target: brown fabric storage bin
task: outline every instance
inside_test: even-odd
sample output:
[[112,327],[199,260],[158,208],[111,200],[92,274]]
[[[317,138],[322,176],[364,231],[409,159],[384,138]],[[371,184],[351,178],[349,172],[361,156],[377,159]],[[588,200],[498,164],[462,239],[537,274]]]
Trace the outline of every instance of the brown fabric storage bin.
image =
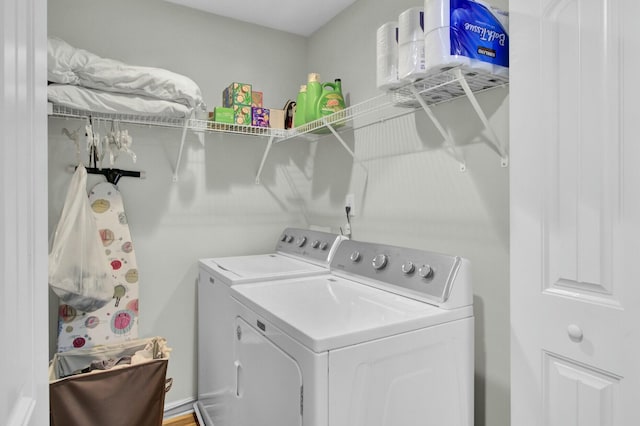
[[[164,338],[155,337],[84,349],[78,349],[56,354],[49,366],[50,426],[161,426],[163,422],[165,394],[170,388],[171,379],[166,379],[170,349]],[[126,359],[132,364],[116,366],[106,370],[98,369],[85,373],[94,362]]]
[[50,426],[162,426],[164,408],[166,375],[168,360],[160,359],[140,364],[98,372],[76,375],[50,384]]

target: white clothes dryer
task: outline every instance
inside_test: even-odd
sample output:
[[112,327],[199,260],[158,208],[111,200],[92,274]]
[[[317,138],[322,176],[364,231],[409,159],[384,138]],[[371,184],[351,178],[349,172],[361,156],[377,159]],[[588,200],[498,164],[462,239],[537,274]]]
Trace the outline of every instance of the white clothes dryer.
[[462,258],[423,251],[346,240],[339,245],[330,266],[331,274],[258,283],[233,287],[230,292],[235,300],[234,388],[229,412],[230,424],[241,426],[473,426],[474,322],[469,262]]
[[235,376],[231,370],[233,363],[233,344],[235,337],[234,317],[230,288],[234,286],[292,277],[302,277],[315,276],[329,273],[329,263],[333,256],[338,245],[344,238],[336,234],[296,228],[286,228],[278,238],[274,252],[256,255],[210,258],[199,260],[198,299],[198,400],[194,405],[194,410],[201,426],[236,426],[229,422],[229,409],[235,389]]

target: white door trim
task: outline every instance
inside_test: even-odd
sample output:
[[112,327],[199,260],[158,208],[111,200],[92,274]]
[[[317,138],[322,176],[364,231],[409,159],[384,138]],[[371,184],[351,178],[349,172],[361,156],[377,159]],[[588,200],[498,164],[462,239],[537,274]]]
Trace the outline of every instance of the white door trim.
[[47,174],[46,43],[47,0],[3,0],[0,7],[0,41],[2,48],[0,58],[0,173],[0,268],[2,276],[0,295],[0,340],[4,343],[0,362],[0,419],[6,419],[9,425],[43,425],[49,422],[47,365],[48,360],[47,209]]

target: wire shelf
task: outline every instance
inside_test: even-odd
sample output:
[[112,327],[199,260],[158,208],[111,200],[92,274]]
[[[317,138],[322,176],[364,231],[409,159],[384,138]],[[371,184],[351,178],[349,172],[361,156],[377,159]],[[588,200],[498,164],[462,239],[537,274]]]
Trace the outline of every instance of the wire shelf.
[[254,136],[271,137],[281,138],[286,137],[288,131],[284,129],[280,129],[264,127],[260,127],[222,123],[206,120],[188,119],[188,128],[194,131],[205,131],[238,134]]
[[52,110],[50,116],[54,118],[77,119],[85,119],[90,118],[94,120],[105,121],[118,121],[122,123],[145,126],[172,128],[183,129],[186,125],[188,129],[198,132],[202,132],[206,131],[255,136],[269,137],[274,136],[279,138],[287,136],[287,131],[283,129],[279,129],[238,125],[222,123],[207,120],[189,119],[175,117],[155,116],[117,113],[108,113],[82,110],[68,107],[56,104],[52,104]]
[[55,118],[67,118],[118,121],[129,124],[182,129],[182,138],[174,172],[174,182],[177,178],[187,129],[200,133],[206,132],[245,135],[266,138],[268,142],[255,181],[260,182],[260,175],[273,144],[296,138],[315,140],[332,133],[355,160],[355,154],[339,134],[347,130],[353,130],[406,115],[422,108],[434,123],[459,162],[461,171],[465,170],[465,162],[448,133],[441,125],[431,110],[431,106],[463,97],[468,98],[490,134],[490,143],[500,155],[503,168],[509,164],[506,149],[497,138],[486,116],[475,98],[474,93],[508,84],[508,77],[496,75],[483,71],[461,66],[439,72],[425,78],[351,106],[343,110],[310,122],[293,129],[279,129],[236,125],[196,119],[85,111],[54,104],[50,110],[50,115]]
[[[366,125],[374,121],[381,121],[403,114],[393,109],[402,108],[419,108],[421,103],[415,98],[414,88],[429,106],[452,100],[466,95],[460,80],[461,73],[473,93],[508,84],[508,78],[462,67],[447,70],[372,98],[325,117],[315,120],[293,129],[280,129],[228,124],[204,120],[116,113],[105,113],[81,110],[53,104],[52,117],[83,119],[90,117],[99,120],[117,120],[123,123],[139,125],[175,128],[184,128],[186,122],[187,129],[203,132],[214,132],[273,138],[278,142],[299,137],[314,140],[331,133],[328,125],[338,132],[356,128],[354,122],[359,119],[359,125]],[[368,123],[365,118],[374,116]]]
[[331,133],[327,125],[332,126],[337,132],[366,126],[376,122],[380,122],[409,113],[422,106],[414,94],[415,90],[429,106],[450,101],[454,99],[467,96],[461,80],[465,80],[472,92],[479,92],[508,84],[508,77],[496,75],[474,69],[463,67],[456,67],[438,73],[421,80],[417,81],[354,105],[320,119],[312,121],[294,129],[287,130],[285,136],[276,142],[301,137],[307,139],[314,140]]
[[460,79],[464,77],[472,92],[477,92],[508,84],[508,77],[488,73],[483,71],[462,66],[450,69],[423,79],[390,92],[392,103],[398,106],[413,107],[418,108],[420,106],[411,87],[415,88],[422,98],[426,101],[427,105],[433,105],[466,96],[465,91]]
[[184,124],[184,118],[130,114],[116,113],[106,113],[77,109],[57,104],[52,104],[52,109],[49,115],[54,118],[77,119],[85,119],[90,118],[95,120],[108,121],[119,121],[123,123],[139,125],[165,127],[175,127],[182,128]]

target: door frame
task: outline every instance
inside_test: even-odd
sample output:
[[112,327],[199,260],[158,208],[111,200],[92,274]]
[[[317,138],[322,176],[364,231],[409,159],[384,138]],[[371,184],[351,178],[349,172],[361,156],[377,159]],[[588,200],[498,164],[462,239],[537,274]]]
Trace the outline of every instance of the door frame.
[[0,368],[2,383],[0,387],[0,418],[5,419],[8,425],[41,425],[49,423],[48,378],[47,372],[48,358],[48,252],[47,131],[46,63],[47,59],[47,0],[3,0],[0,9],[0,42],[3,50],[0,59],[0,149],[0,193],[0,268],[2,272],[0,341],[8,343],[4,348]]

